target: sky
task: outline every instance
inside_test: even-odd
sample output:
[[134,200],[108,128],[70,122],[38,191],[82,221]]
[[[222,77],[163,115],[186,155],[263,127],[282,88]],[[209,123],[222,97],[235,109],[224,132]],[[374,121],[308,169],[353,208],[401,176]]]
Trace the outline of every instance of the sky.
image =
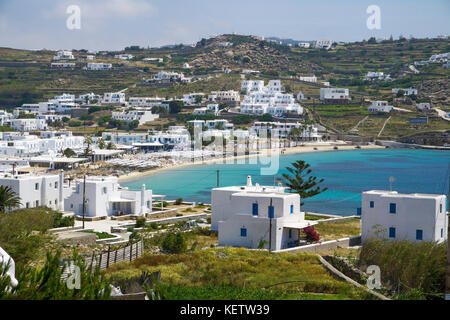
[[[273,36],[298,40],[312,40],[359,41],[370,37],[383,38],[403,36],[421,38],[450,34],[450,0],[316,0],[312,1],[292,0],[116,0],[0,0],[0,47],[8,47],[26,49],[55,49],[121,50],[126,46],[134,45],[155,47],[171,44],[192,44],[204,38],[226,33],[233,33],[268,37]],[[366,11],[369,5],[377,5],[380,9],[380,29],[368,29],[366,23],[370,15]],[[67,20],[74,21],[66,11],[70,5],[76,5],[80,10],[80,29],[68,29]]]

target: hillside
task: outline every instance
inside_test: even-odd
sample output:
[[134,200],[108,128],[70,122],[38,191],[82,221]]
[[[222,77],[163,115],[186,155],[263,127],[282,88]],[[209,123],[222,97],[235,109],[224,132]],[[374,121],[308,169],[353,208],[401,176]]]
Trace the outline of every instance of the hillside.
[[[343,44],[329,50],[282,45],[255,37],[232,34],[203,39],[193,46],[178,45],[161,48],[143,48],[131,46],[121,51],[102,52],[97,54],[94,62],[104,62],[113,64],[113,71],[87,71],[82,69],[86,64],[87,50],[73,50],[76,67],[65,69],[52,69],[50,65],[55,52],[47,50],[34,51],[0,48],[0,107],[15,107],[24,103],[35,103],[63,93],[83,94],[89,92],[102,93],[127,89],[127,96],[145,96],[178,97],[191,92],[209,92],[215,90],[239,90],[242,79],[281,79],[287,92],[297,94],[300,89],[308,99],[300,102],[307,108],[309,118],[321,123],[334,132],[374,138],[378,137],[393,138],[434,131],[441,132],[450,129],[450,122],[442,119],[435,113],[424,114],[415,108],[416,103],[429,101],[445,112],[450,112],[449,99],[449,83],[450,69],[443,68],[441,63],[417,67],[418,73],[413,71],[414,61],[428,60],[431,55],[450,51],[448,39],[417,39],[376,42],[366,41]],[[352,105],[324,105],[319,102],[319,90],[327,80],[332,86],[349,88],[352,98]],[[142,82],[162,70],[167,71],[183,72],[186,76],[202,76],[203,80],[187,83],[173,83],[166,86],[146,85]],[[368,115],[367,108],[369,100],[386,100],[398,107],[409,112],[392,112],[390,121],[386,115]],[[420,93],[413,99],[397,99],[392,93],[391,88],[416,87]],[[362,80],[368,71],[380,71],[391,75],[394,81],[380,81],[368,82]],[[427,116],[430,120],[425,124],[410,124],[409,118]],[[314,75],[318,76],[318,83],[311,83],[298,80],[298,76]],[[135,57],[130,60],[115,59],[114,54],[129,53]],[[258,75],[241,75],[243,69],[261,71]],[[143,58],[159,58],[161,61],[144,61]],[[233,71],[227,74],[223,72],[226,66]],[[191,68],[183,68],[184,63],[188,63]],[[167,119],[167,124],[177,119]]]

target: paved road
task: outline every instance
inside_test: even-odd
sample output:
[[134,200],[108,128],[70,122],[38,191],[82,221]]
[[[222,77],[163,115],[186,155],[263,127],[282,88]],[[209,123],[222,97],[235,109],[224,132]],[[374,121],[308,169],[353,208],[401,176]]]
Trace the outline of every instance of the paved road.
[[447,121],[450,121],[450,118],[445,116],[448,114],[444,111],[440,109],[435,107],[436,108],[433,108],[438,114],[441,118]]

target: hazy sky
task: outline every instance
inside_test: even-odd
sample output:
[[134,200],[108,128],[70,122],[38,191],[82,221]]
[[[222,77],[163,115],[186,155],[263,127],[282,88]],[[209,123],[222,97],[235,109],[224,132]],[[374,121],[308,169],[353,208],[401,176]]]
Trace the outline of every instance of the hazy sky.
[[[379,37],[399,36],[430,37],[450,33],[450,0],[338,0],[317,0],[313,1],[289,0],[101,0],[0,0],[0,46],[33,49],[89,49],[93,50],[114,49],[121,49],[129,45],[152,46],[180,43],[193,43],[205,37],[226,33],[248,34],[305,40],[325,39],[347,41],[367,39],[372,36]],[[381,30],[370,30],[365,26],[368,15],[365,11],[369,5],[378,5],[381,10]],[[69,15],[65,11],[69,5],[78,5],[81,11],[81,30],[70,30],[65,26]]]

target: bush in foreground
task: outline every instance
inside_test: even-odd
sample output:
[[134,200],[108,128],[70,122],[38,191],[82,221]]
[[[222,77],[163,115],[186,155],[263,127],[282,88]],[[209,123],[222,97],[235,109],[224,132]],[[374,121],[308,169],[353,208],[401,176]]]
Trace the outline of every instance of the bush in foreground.
[[390,241],[379,239],[368,241],[363,245],[360,255],[359,265],[363,271],[370,265],[376,265],[380,267],[381,273],[381,280],[384,286],[396,293],[400,299],[417,299],[421,298],[434,299],[444,298],[445,289],[445,281],[447,257],[447,241],[440,244],[433,242]]

